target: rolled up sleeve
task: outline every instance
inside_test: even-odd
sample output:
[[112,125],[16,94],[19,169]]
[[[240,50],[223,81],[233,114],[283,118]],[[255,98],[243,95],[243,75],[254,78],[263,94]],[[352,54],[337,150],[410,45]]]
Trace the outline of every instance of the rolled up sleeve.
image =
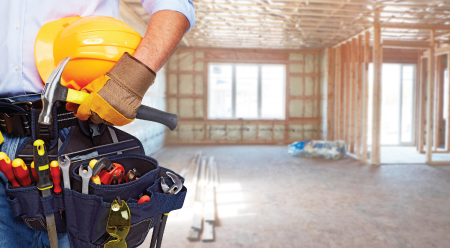
[[140,0],[144,8],[148,13],[152,15],[156,12],[160,10],[171,10],[179,12],[183,14],[188,20],[190,24],[190,27],[188,31],[195,26],[195,10],[193,2],[190,0]]

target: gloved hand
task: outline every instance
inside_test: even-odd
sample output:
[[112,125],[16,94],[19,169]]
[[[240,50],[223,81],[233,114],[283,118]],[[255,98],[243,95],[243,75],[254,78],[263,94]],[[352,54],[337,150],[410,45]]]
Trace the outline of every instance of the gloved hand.
[[86,120],[90,118],[93,123],[104,123],[110,125],[122,126],[132,122],[136,115],[136,110],[140,107],[143,96],[148,89],[153,83],[157,74],[144,64],[129,54],[125,52],[120,59],[112,69],[104,75],[93,81],[81,90],[91,94],[80,105],[72,103],[66,103],[66,110],[73,111],[76,117],[82,120]]

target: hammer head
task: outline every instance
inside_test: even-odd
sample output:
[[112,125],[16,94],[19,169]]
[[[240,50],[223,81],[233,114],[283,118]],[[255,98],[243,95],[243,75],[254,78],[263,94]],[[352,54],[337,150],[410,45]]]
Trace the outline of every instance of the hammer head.
[[60,62],[50,75],[42,92],[41,98],[43,103],[43,107],[38,120],[39,123],[45,125],[50,125],[52,121],[53,116],[52,115],[52,109],[55,102],[60,101],[65,101],[67,97],[68,88],[61,85],[61,79],[62,73],[65,67],[69,61],[71,57],[66,57]]

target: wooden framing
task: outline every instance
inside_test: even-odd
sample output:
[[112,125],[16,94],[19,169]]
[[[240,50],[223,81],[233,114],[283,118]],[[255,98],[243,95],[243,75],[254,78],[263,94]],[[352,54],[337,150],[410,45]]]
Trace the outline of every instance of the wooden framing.
[[362,109],[363,103],[362,92],[363,88],[362,77],[362,71],[363,53],[363,36],[359,34],[358,38],[357,49],[357,56],[356,71],[357,75],[356,88],[356,140],[356,147],[355,152],[356,156],[360,157],[361,155],[362,130]]
[[341,132],[340,134],[341,126],[340,120],[341,118],[340,111],[342,103],[341,94],[340,92],[342,91],[340,80],[341,78],[341,49],[339,48],[334,48],[335,54],[335,61],[333,61],[335,64],[335,88],[335,111],[334,113],[330,113],[329,109],[327,114],[334,114],[335,118],[335,124],[334,129],[335,139],[338,140],[342,139]]
[[430,35],[431,39],[430,44],[428,62],[428,76],[427,99],[427,122],[426,127],[427,125],[426,154],[426,163],[431,164],[432,160],[432,154],[433,132],[433,114],[432,116],[433,108],[433,103],[432,99],[434,99],[434,92],[435,70],[435,53],[434,55],[435,49],[435,42],[434,38],[435,34],[435,29],[430,30]]
[[[445,150],[448,152],[450,152],[450,100],[448,102],[448,106],[447,107],[448,109],[446,121],[446,135]],[[447,71],[449,74],[450,75],[450,54],[447,54]],[[446,93],[449,99],[450,99],[450,87],[448,92],[444,92],[445,95]],[[450,76],[449,75],[449,78],[450,80]],[[450,81],[449,84],[450,85]]]
[[362,159],[363,161],[367,161],[368,157],[368,121],[369,103],[368,105],[369,97],[369,66],[370,46],[369,48],[370,42],[370,32],[366,31],[364,35],[364,88],[363,86],[364,92],[364,99],[363,122],[363,129],[362,146],[363,144]]
[[334,111],[329,114],[327,114],[327,140],[332,141],[335,139],[334,129],[335,115],[334,116],[335,108],[335,97],[334,99],[335,93],[335,63],[334,65],[335,57],[335,49],[331,48],[327,48],[328,60],[328,73],[327,77],[328,81],[327,92],[327,109]]
[[381,93],[382,91],[381,86],[382,64],[382,56],[381,33],[381,28],[379,23],[375,23],[374,26],[373,49],[374,80],[373,84],[373,100],[372,135],[372,142],[371,165],[380,165],[380,155],[381,117]]
[[357,46],[357,42],[356,38],[353,38],[351,42],[351,74],[350,72],[351,77],[350,84],[350,103],[351,107],[349,112],[350,116],[350,124],[349,122],[350,127],[349,131],[350,135],[349,136],[350,140],[349,144],[350,148],[349,151],[354,154],[355,152],[355,129],[356,125],[355,124],[356,120],[355,115],[356,117],[356,110],[357,108],[355,99],[356,97],[356,77],[357,71],[356,67],[357,53],[358,51]]

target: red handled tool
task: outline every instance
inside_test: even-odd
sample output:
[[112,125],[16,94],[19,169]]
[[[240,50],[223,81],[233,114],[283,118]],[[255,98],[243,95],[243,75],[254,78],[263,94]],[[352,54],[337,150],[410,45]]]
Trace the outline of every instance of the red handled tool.
[[[117,163],[112,163],[104,157],[104,163],[108,164],[109,161],[109,166],[105,167],[108,168],[99,172],[98,175],[100,178],[102,184],[108,185],[115,184],[119,184],[122,180],[125,174],[125,170],[123,166]],[[100,162],[100,159],[97,163],[97,166]]]
[[0,152],[0,170],[7,178],[11,183],[13,187],[20,187],[20,185],[17,181],[14,175],[11,163],[11,161],[8,156],[4,152]]
[[138,203],[145,203],[150,201],[150,197],[148,195],[144,195],[139,199]]
[[38,182],[38,176],[36,170],[35,171],[34,161],[33,161],[30,166],[31,168],[32,174],[36,182]]
[[15,177],[19,182],[21,186],[26,187],[31,186],[31,179],[29,174],[29,170],[28,168],[22,159],[18,158],[17,158],[13,160],[12,164],[13,172]]
[[57,161],[55,160],[50,163],[50,172],[51,176],[54,186],[54,191],[56,194],[60,194],[62,190],[60,184],[61,186],[61,173],[59,165]]

